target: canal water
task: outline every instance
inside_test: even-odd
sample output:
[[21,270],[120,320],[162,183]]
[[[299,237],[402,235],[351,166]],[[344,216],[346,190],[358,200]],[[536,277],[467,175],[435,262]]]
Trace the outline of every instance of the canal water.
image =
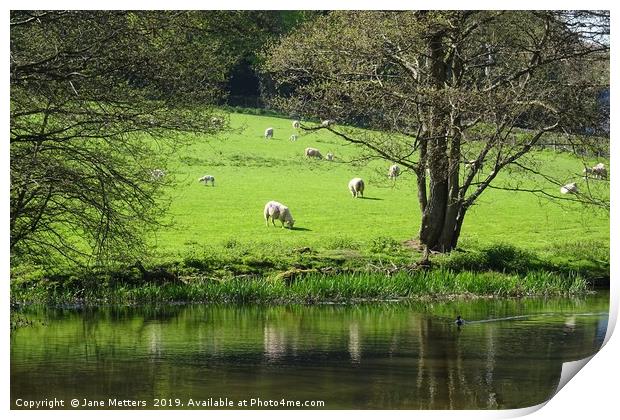
[[[505,409],[532,406],[550,399],[558,383],[563,363],[591,356],[601,347],[607,327],[609,300],[608,291],[579,297],[561,298],[485,299],[418,302],[390,302],[347,305],[313,305],[255,306],[182,304],[150,306],[57,307],[22,307],[17,314],[32,323],[11,332],[11,405],[15,410],[37,400],[43,409],[54,405],[53,401],[63,401],[61,408],[71,408],[70,401],[80,408],[271,408],[380,409]],[[453,321],[458,314],[467,322],[459,327]]]

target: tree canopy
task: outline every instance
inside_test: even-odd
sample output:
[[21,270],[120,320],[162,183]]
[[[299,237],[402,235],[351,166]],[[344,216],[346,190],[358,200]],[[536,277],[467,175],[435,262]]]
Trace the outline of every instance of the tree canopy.
[[153,170],[164,170],[167,149],[181,133],[215,133],[226,126],[224,116],[214,118],[212,105],[222,100],[230,68],[238,61],[242,50],[235,33],[222,27],[236,16],[205,12],[77,11],[12,11],[10,21],[11,163],[11,256],[46,259],[55,254],[83,262],[113,254],[117,256],[136,254],[147,229],[154,227],[162,212],[162,202],[156,198],[167,178],[154,179]]
[[[604,12],[501,11],[338,11],[304,24],[269,50],[264,69],[275,85],[274,105],[291,114],[309,118],[332,119],[343,125],[318,128],[330,130],[348,142],[357,144],[370,156],[397,163],[412,170],[417,176],[418,196],[422,215],[419,237],[426,250],[448,251],[456,247],[466,212],[503,169],[513,167],[540,174],[539,169],[528,165],[528,155],[551,136],[561,132],[579,134],[586,128],[597,126],[596,101],[601,90],[609,85],[607,74],[594,71],[608,69],[608,14]],[[597,204],[596,198],[582,197]]]

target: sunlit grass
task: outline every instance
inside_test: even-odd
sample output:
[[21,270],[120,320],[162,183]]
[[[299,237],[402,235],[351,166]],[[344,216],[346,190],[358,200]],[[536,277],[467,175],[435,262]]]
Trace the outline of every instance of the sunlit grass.
[[[571,203],[556,204],[528,194],[489,189],[466,215],[458,250],[449,255],[432,257],[434,269],[428,272],[408,270],[419,258],[419,250],[402,244],[418,234],[420,216],[414,175],[404,172],[394,183],[386,178],[389,162],[375,160],[358,164],[359,150],[340,141],[327,131],[298,132],[297,142],[287,140],[294,132],[289,119],[231,113],[232,131],[214,138],[188,137],[188,146],[178,150],[166,172],[173,182],[166,194],[171,203],[170,213],[161,216],[168,224],[149,239],[151,252],[140,257],[145,267],[173,274],[179,281],[175,283],[151,282],[125,262],[105,271],[53,272],[27,265],[12,267],[12,299],[16,301],[121,302],[155,302],[159,301],[302,302],[341,301],[472,294],[506,296],[577,293],[586,290],[585,278],[609,276],[609,213]],[[568,154],[537,150],[533,159],[567,183],[580,175],[583,163]],[[296,221],[294,230],[265,225],[262,213],[264,204],[273,199],[288,205]],[[506,172],[497,177],[497,185],[541,186],[540,181],[516,172]],[[365,199],[353,199],[347,188],[348,181],[358,175],[366,180]],[[334,162],[305,159],[302,152],[308,145],[336,155]],[[216,176],[215,188],[197,182],[205,174]],[[267,127],[274,127],[274,140],[265,141],[262,134]],[[280,281],[283,273],[299,271],[292,282]],[[597,186],[608,194],[608,184],[602,182]]]
[[[159,230],[151,242],[159,259],[174,259],[207,247],[220,248],[231,240],[249,246],[258,241],[271,242],[280,246],[306,246],[335,249],[338,242],[345,248],[369,244],[377,238],[390,238],[399,242],[415,237],[418,233],[420,216],[414,175],[406,172],[393,183],[386,176],[390,162],[374,160],[362,165],[349,163],[360,155],[358,149],[341,141],[327,131],[300,132],[297,142],[288,141],[289,136],[295,132],[289,119],[251,115],[231,114],[231,124],[234,130],[215,138],[195,137],[188,148],[178,151],[169,170],[177,185],[167,193],[172,202],[170,227]],[[498,243],[506,243],[525,249],[543,251],[558,244],[591,241],[609,247],[609,217],[607,213],[566,202],[560,204],[540,199],[530,194],[488,189],[466,216],[461,239],[462,246],[478,248]],[[535,164],[542,165],[559,179],[577,182],[583,166],[580,160],[565,153],[538,151],[532,156]],[[265,227],[262,214],[263,205],[270,200],[277,200],[288,205],[296,221],[297,231]],[[494,185],[544,188],[553,192],[556,188],[514,170],[499,175]],[[353,199],[347,189],[347,182],[356,175],[366,179],[366,199]],[[323,154],[331,151],[337,157],[334,162],[311,160],[303,158],[303,150],[309,146],[319,148]],[[206,187],[196,180],[207,173],[216,177],[216,187]],[[262,139],[266,127],[274,127],[274,139],[269,141]],[[608,183],[603,182],[596,186],[606,194]]]

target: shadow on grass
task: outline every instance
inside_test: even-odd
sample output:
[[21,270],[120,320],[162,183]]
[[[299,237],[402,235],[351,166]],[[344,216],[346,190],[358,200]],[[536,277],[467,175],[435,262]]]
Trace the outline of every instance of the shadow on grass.
[[294,227],[289,230],[300,231],[312,231],[311,229],[300,227]]
[[367,200],[379,201],[383,201],[383,199],[375,197],[361,197],[362,199]]

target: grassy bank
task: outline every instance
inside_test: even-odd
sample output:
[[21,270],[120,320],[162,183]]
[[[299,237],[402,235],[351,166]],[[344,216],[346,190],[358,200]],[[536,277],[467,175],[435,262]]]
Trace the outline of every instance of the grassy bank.
[[[385,240],[375,242],[371,249],[328,250],[321,252],[308,248],[285,249],[280,253],[271,253],[270,247],[260,247],[263,253],[236,245],[225,252],[212,252],[201,256],[193,255],[183,260],[163,265],[132,265],[112,270],[47,273],[32,271],[16,274],[11,286],[11,301],[21,303],[84,303],[89,304],[167,302],[306,303],[413,298],[446,298],[459,295],[511,297],[537,295],[561,295],[585,293],[597,280],[609,278],[609,259],[605,251],[589,244],[559,251],[562,257],[551,258],[548,254],[540,255],[507,245],[502,245],[433,257],[432,269],[416,265],[417,253],[403,245]],[[570,265],[563,258],[571,259]]]
[[43,284],[27,288],[14,288],[12,297],[17,302],[102,304],[119,303],[187,302],[266,303],[290,303],[353,302],[363,300],[379,300],[413,298],[448,298],[456,296],[488,296],[513,297],[535,295],[583,294],[587,289],[586,281],[579,275],[565,276],[543,271],[533,271],[523,275],[492,272],[478,273],[469,271],[457,272],[439,269],[428,271],[400,271],[388,276],[378,273],[356,273],[329,275],[312,273],[299,276],[293,282],[280,279],[258,278],[244,279],[238,278],[222,281],[197,280],[189,283],[158,283],[114,285],[91,285],[87,287],[72,287],[66,284],[47,287]]

